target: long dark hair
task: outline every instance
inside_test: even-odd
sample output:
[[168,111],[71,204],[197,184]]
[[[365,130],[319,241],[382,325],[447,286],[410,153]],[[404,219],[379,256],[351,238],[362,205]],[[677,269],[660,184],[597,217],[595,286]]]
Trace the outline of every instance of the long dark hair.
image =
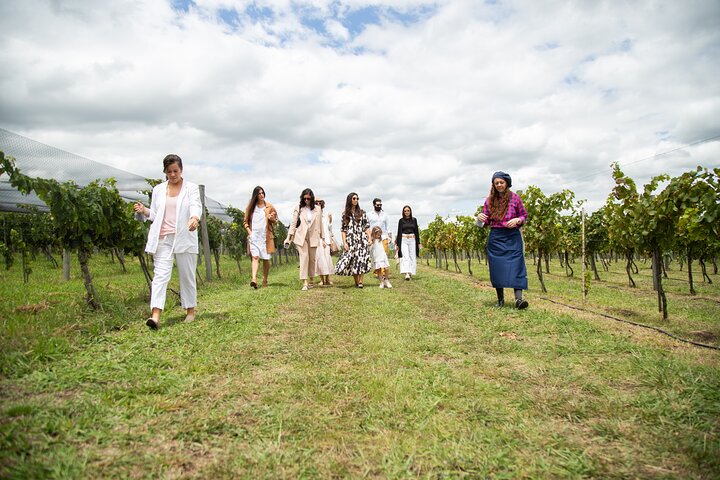
[[247,214],[246,222],[251,225],[252,223],[252,218],[253,214],[258,202],[258,197],[261,192],[265,194],[264,188],[260,186],[256,186],[253,191],[251,198],[248,204],[246,210]]
[[298,216],[296,226],[296,228],[300,226],[300,215],[303,209],[306,205],[303,199],[305,195],[310,195],[311,199],[310,200],[310,207],[309,205],[310,210],[314,210],[315,206],[315,197],[313,191],[309,188],[305,188],[300,195],[300,202],[298,212]]
[[490,218],[500,221],[504,220],[508,210],[511,194],[509,187],[507,187],[504,193],[500,193],[495,187],[494,183],[491,184],[490,194],[488,198],[488,208],[490,212]]
[[[358,195],[354,192],[350,192],[346,198],[346,202],[344,211],[342,217],[342,227],[348,227],[351,215],[353,215],[352,208],[352,197]],[[356,220],[360,220],[364,212],[360,207],[358,202],[357,208],[354,213],[354,217]]]

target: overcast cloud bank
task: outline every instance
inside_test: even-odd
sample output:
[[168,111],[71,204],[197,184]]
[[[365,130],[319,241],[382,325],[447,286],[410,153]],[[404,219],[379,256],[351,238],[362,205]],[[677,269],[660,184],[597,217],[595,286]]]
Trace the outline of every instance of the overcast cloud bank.
[[619,161],[626,172],[641,183],[660,172],[675,175],[699,165],[720,165],[720,138],[654,158],[655,154],[720,135],[720,2],[713,0],[612,2],[568,1],[424,1],[154,0],[8,0],[0,4],[0,127],[65,150],[148,177],[161,177],[161,159],[171,151],[184,157],[186,178],[206,185],[210,197],[243,209],[255,184],[263,186],[287,223],[302,188],[310,187],[339,214],[348,192],[357,191],[366,210],[374,196],[383,197],[386,210],[397,218],[403,205],[410,204],[424,226],[435,215],[472,214],[488,193],[491,172],[501,169],[513,175],[513,190],[535,184],[548,193],[568,187],[593,210],[601,206],[611,189],[610,162]]

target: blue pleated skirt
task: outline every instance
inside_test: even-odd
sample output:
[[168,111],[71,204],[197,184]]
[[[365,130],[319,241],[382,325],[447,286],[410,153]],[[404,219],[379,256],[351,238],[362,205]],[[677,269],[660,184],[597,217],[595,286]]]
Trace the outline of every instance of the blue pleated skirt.
[[519,229],[497,228],[491,228],[487,245],[487,251],[491,283],[493,287],[498,288],[528,289],[528,283],[522,236]]

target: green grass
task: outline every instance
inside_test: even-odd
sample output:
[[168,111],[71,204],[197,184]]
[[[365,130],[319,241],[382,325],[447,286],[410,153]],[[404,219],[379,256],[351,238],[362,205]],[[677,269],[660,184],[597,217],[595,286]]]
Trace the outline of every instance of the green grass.
[[[657,307],[657,294],[653,290],[650,264],[638,260],[639,273],[632,276],[638,288],[629,288],[623,261],[611,264],[610,271],[604,271],[598,263],[600,282],[592,280],[585,304],[582,303],[581,266],[579,261],[571,263],[575,275],[568,276],[555,257],[550,263],[550,274],[546,273],[543,264],[543,275],[548,294],[542,294],[535,267],[530,260],[527,266],[531,298],[542,302],[542,298],[549,298],[569,305],[607,314],[618,318],[661,328],[680,337],[720,347],[720,322],[718,318],[720,310],[720,275],[711,274],[712,264],[707,266],[712,283],[705,283],[696,261],[693,265],[695,295],[690,294],[686,270],[680,271],[676,262],[672,263],[668,273],[668,279],[663,279],[663,286],[667,296],[669,319],[664,321]],[[489,287],[489,273],[486,265],[472,261],[472,269],[476,280],[484,281]],[[467,261],[458,262],[463,273],[467,274]],[[449,271],[454,272],[454,266],[450,260]],[[434,260],[429,261],[434,267]]]
[[[405,282],[396,276],[393,290],[380,290],[369,277],[364,290],[353,289],[351,279],[334,277],[336,287],[300,292],[296,265],[273,268],[270,289],[250,290],[247,264],[241,276],[229,261],[223,265],[225,277],[200,288],[198,321],[186,325],[180,307],[169,308],[157,333],[143,324],[147,311],[147,292],[135,263],[125,276],[102,256],[92,266],[106,310],[99,314],[84,310],[80,281],[59,282],[60,273],[36,262],[30,284],[23,287],[18,269],[1,273],[2,374],[0,385],[0,478],[295,478],[336,477],[415,478],[718,478],[720,467],[720,352],[690,347],[649,332],[595,316],[581,315],[541,300],[532,279],[529,310],[494,309],[494,290],[470,277],[422,267],[415,281]],[[656,322],[647,293],[618,296],[610,279],[590,290],[594,310],[622,309]],[[673,311],[670,324],[689,323],[717,329],[718,303],[688,300],[685,310]],[[550,297],[578,301],[574,280],[549,275]],[[34,314],[14,311],[21,304],[38,304],[47,298],[48,309]],[[487,271],[473,263],[477,275],[486,280]],[[716,290],[701,295],[717,299]]]

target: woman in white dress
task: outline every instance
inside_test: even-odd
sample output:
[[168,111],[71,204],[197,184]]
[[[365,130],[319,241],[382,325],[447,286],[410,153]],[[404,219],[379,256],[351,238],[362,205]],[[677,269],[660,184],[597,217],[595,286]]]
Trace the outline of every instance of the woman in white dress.
[[330,280],[330,276],[334,271],[334,267],[330,250],[330,241],[332,234],[331,229],[332,215],[326,211],[324,200],[316,200],[316,205],[319,205],[322,210],[322,216],[324,233],[324,237],[326,240],[326,245],[323,247],[318,247],[316,258],[315,274],[321,276],[321,286],[329,286],[333,284]]
[[274,227],[277,221],[277,212],[274,206],[265,200],[265,190],[260,186],[256,186],[246,209],[244,219],[244,226],[248,234],[248,252],[251,257],[251,287],[257,289],[257,274],[259,266],[259,260],[263,259],[263,279],[262,286],[267,288],[270,265],[270,255],[275,252],[274,235]]

